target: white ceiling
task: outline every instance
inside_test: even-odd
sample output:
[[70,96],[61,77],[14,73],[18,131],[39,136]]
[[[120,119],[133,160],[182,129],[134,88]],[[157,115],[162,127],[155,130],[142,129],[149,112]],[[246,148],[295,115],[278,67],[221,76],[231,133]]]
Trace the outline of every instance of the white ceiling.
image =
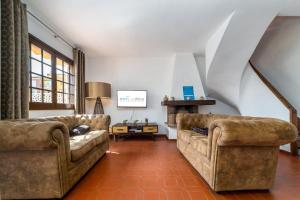
[[[240,0],[53,0],[49,1],[39,0],[24,0],[32,11],[41,17],[74,44],[84,49],[89,56],[163,56],[172,55],[177,52],[194,52],[199,54],[203,54],[207,40],[232,11],[247,6],[245,2]],[[262,0],[252,0],[251,4],[255,3],[259,6]],[[296,12],[299,10],[293,8],[291,11]],[[290,12],[287,7],[285,12]]]

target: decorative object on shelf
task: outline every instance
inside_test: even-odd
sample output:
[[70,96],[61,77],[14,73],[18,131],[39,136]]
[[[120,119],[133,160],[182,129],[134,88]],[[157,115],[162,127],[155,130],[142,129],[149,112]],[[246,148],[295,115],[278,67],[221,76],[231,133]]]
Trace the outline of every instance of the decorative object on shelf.
[[125,126],[127,124],[128,120],[123,120],[122,122]]
[[133,124],[136,125],[139,120],[134,120]]
[[204,100],[206,99],[202,96],[198,99],[203,100]]
[[93,114],[104,114],[104,111],[102,103],[101,98],[110,98],[111,96],[111,84],[103,82],[87,82],[85,83],[86,91],[86,99],[89,100],[96,99],[96,104],[95,102],[94,110]]
[[163,101],[168,101],[168,96],[166,94],[163,99]]
[[147,126],[148,122],[148,118],[145,118],[145,123]]
[[183,92],[184,100],[193,100],[195,99],[194,94],[193,86],[183,86]]
[[171,98],[170,96],[170,100],[173,101],[175,100],[175,97],[172,96]]

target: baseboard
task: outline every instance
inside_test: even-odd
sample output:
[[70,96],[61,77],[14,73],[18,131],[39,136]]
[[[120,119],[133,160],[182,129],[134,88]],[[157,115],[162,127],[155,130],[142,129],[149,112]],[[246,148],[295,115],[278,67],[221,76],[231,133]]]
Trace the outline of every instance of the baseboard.
[[172,141],[176,141],[178,139],[169,139],[167,135],[165,134],[155,134],[155,137],[164,137],[168,140]]

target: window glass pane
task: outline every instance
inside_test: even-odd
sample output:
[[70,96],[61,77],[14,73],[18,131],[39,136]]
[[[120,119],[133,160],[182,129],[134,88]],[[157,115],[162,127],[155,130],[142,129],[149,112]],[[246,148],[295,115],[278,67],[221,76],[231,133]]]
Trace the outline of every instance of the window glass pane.
[[31,57],[41,61],[41,49],[38,47],[32,44],[31,45]]
[[32,102],[42,102],[42,90],[34,89],[32,89]]
[[57,81],[57,91],[59,92],[63,92],[63,83],[59,81]]
[[44,103],[52,103],[52,92],[48,91],[44,91],[43,93],[43,97],[44,99],[43,98]]
[[64,70],[65,72],[69,72],[69,64],[65,62],[64,63]]
[[35,74],[30,75],[32,76],[32,84],[31,82],[32,87],[41,88],[42,88],[42,76],[37,75]]
[[31,59],[31,71],[38,74],[42,74],[42,71],[41,62]]
[[63,104],[63,93],[57,93],[57,103],[62,104]]
[[45,63],[49,65],[52,65],[51,54],[43,50],[43,63]]
[[67,82],[68,84],[69,80],[69,74],[65,73],[64,74],[64,82]]
[[62,60],[57,58],[56,61],[56,68],[62,70],[63,70],[63,65]]
[[74,95],[70,95],[70,104],[74,104]]
[[69,94],[64,94],[64,104],[69,104]]
[[52,68],[49,66],[44,64],[43,67],[43,76],[46,76],[51,78],[52,76]]
[[66,84],[65,82],[64,87],[64,93],[69,93],[69,84]]
[[75,92],[75,87],[72,85],[70,85],[70,94],[74,94]]
[[71,75],[70,76],[70,83],[74,85],[75,83],[75,76]]
[[44,82],[44,86],[43,84],[44,89],[48,90],[52,90],[52,80],[48,78],[43,77],[45,78],[43,78]]
[[63,81],[63,72],[59,70],[56,70],[57,81],[58,80]]

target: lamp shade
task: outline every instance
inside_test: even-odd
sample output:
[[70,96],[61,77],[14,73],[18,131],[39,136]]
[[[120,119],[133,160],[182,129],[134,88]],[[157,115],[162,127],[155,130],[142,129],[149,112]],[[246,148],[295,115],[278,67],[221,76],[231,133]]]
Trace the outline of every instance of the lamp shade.
[[86,98],[94,99],[98,97],[105,98],[110,98],[111,96],[111,84],[103,82],[86,82],[85,84]]

